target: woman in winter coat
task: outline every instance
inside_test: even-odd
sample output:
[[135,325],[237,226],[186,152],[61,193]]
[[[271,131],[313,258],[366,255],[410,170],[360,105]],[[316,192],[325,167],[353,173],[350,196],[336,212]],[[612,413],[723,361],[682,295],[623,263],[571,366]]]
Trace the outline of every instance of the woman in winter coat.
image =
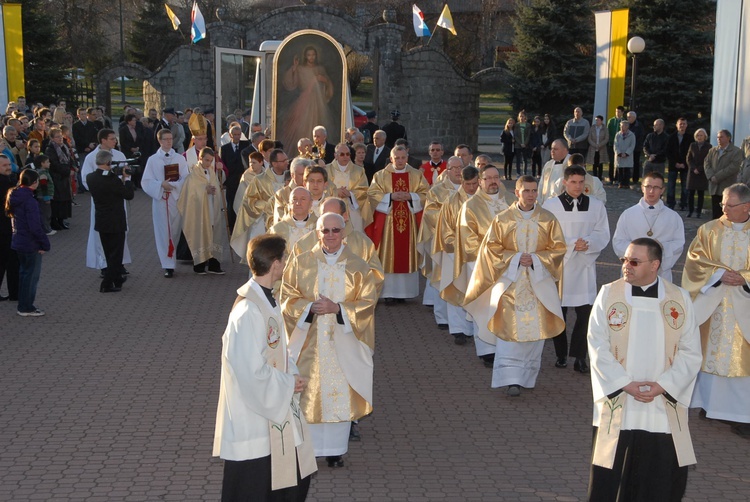
[[[708,188],[708,181],[704,169],[704,161],[711,147],[706,130],[702,128],[695,131],[694,136],[695,142],[691,143],[686,159],[688,169],[687,178],[688,200],[688,218],[694,216],[701,219],[705,192]],[[696,191],[698,195],[698,200],[697,209],[694,214],[694,202]]]
[[13,233],[11,247],[17,253],[19,264],[18,310],[17,314],[24,317],[37,317],[45,314],[34,305],[37,287],[40,276],[43,254],[50,250],[50,243],[43,229],[38,203],[34,196],[34,191],[38,187],[39,179],[38,173],[32,169],[27,168],[21,172],[18,185],[8,192],[5,204],[5,212],[12,220]]
[[510,181],[512,172],[512,164],[516,148],[516,143],[514,130],[515,122],[514,118],[509,118],[506,122],[506,124],[500,138],[503,148],[505,179]]
[[603,177],[603,164],[609,162],[607,149],[607,145],[609,141],[609,134],[606,124],[605,126],[603,115],[596,116],[594,125],[590,129],[588,139],[589,148],[588,149],[586,163],[593,165],[593,175],[597,177],[601,180]]

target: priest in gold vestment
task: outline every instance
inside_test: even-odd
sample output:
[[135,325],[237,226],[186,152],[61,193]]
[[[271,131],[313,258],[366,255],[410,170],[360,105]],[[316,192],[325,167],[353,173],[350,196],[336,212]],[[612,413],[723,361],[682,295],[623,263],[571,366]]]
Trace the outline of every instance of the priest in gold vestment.
[[351,422],[373,412],[373,395],[374,314],[380,282],[368,264],[343,244],[344,219],[336,213],[324,213],[317,223],[318,244],[311,249],[291,258],[284,272],[281,294],[285,324],[290,335],[289,350],[302,376],[310,380],[301,397],[300,406],[310,426],[316,456],[325,456],[330,467],[343,467],[342,455],[347,452]]
[[[464,203],[479,190],[479,170],[472,166],[467,166],[462,169],[462,178],[461,187],[449,197],[448,201],[442,205],[437,220],[432,246],[431,255],[433,263],[432,284],[441,296],[452,283],[453,277],[458,220],[458,216]],[[449,333],[455,337],[459,334],[465,335],[474,333],[474,324],[463,309],[464,293],[453,287],[450,294],[446,294],[443,300],[446,301]]]
[[[567,248],[560,224],[551,213],[536,205],[538,183],[534,177],[523,175],[516,182],[516,194],[519,200],[493,220],[479,248],[476,263],[465,298],[465,307],[479,325],[488,329],[479,331],[479,337],[487,337],[484,341],[495,345],[495,356],[492,381],[492,387],[508,386],[508,394],[514,397],[520,395],[521,387],[534,388],[540,367],[544,340],[560,333],[565,325],[556,283],[561,279],[563,259]],[[487,332],[493,335],[490,339]]]
[[223,255],[227,224],[223,211],[226,207],[223,188],[224,171],[215,167],[213,149],[205,148],[199,152],[199,162],[192,166],[183,186],[181,195],[177,204],[183,223],[182,229],[192,255],[195,273],[204,275],[208,266],[208,273],[222,275],[224,273],[220,265],[220,259]]
[[681,285],[690,293],[695,305],[696,317],[700,327],[703,349],[703,361],[690,406],[704,408],[707,417],[734,422],[732,431],[747,438],[750,434],[750,338],[750,190],[746,184],[738,183],[725,189],[722,196],[722,217],[702,225],[689,248]]
[[388,301],[400,301],[418,296],[419,290],[418,264],[416,246],[418,230],[427,193],[429,186],[421,171],[407,165],[408,154],[405,147],[397,146],[390,151],[391,163],[374,175],[368,193],[370,205],[373,211],[373,223],[364,230],[375,244],[386,274],[382,295]]
[[292,249],[299,240],[305,235],[314,231],[317,218],[311,213],[312,205],[312,197],[308,190],[303,187],[297,186],[289,193],[288,205],[290,209],[284,217],[270,228],[268,233],[282,236],[285,240],[287,253],[291,255]]
[[300,157],[296,157],[291,161],[290,168],[291,179],[289,183],[275,192],[273,203],[273,218],[272,225],[278,222],[289,212],[289,197],[292,190],[297,187],[304,187],[304,181],[305,169],[309,166],[313,165],[313,161]]
[[427,279],[423,295],[423,305],[433,306],[433,311],[436,323],[442,328],[447,328],[449,323],[446,301],[440,298],[438,291],[433,285],[435,272],[439,274],[439,270],[435,270],[435,260],[432,254],[433,243],[439,215],[442,207],[461,186],[461,174],[463,166],[461,159],[455,155],[448,159],[445,170],[448,174],[442,181],[435,181],[429,191],[427,196],[417,240],[417,249],[419,261],[419,266],[423,276]]
[[332,190],[333,195],[346,201],[351,224],[355,230],[362,232],[372,221],[372,215],[367,194],[369,186],[364,168],[356,165],[352,162],[350,147],[344,143],[339,143],[335,149],[335,160],[326,166],[329,185]]
[[[456,246],[454,260],[453,283],[446,288],[442,294],[454,296],[459,296],[466,292],[471,274],[478,258],[478,251],[481,243],[494,218],[509,207],[509,202],[506,196],[506,191],[501,181],[499,170],[493,164],[488,164],[480,170],[479,179],[480,190],[463,205],[459,213],[456,235]],[[460,344],[466,343],[467,339],[473,337],[477,356],[483,360],[488,367],[492,367],[495,349],[494,345],[484,341],[488,338],[493,338],[482,324],[473,325],[472,332],[456,334],[455,343]],[[484,337],[479,335],[481,330],[485,331]]]

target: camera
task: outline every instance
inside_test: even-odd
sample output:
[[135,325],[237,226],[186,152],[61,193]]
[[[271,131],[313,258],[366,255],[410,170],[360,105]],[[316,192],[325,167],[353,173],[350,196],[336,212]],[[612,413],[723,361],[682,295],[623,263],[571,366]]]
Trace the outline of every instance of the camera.
[[112,161],[110,170],[114,175],[119,176],[125,175],[132,176],[136,173],[139,167],[139,163],[138,158],[141,155],[136,151],[137,155],[134,155],[134,158],[127,159],[124,161]]

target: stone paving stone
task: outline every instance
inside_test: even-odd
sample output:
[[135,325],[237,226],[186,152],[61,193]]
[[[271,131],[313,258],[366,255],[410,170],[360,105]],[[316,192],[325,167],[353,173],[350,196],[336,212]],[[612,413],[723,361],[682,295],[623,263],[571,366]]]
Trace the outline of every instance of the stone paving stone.
[[[89,195],[79,196],[70,230],[51,236],[52,251],[44,256],[37,303],[48,315],[34,319],[15,316],[15,304],[0,303],[2,331],[0,403],[0,500],[175,501],[219,500],[223,462],[210,458],[219,384],[221,337],[236,289],[247,280],[247,267],[223,259],[224,276],[195,276],[189,264],[178,264],[174,279],[164,280],[154,248],[149,199],[140,190],[131,204],[129,242],[134,261],[121,294],[98,294],[99,272],[84,268],[85,242],[88,229]],[[375,413],[359,423],[363,441],[351,444],[344,469],[330,469],[321,460],[308,500],[418,501],[441,500],[493,501],[542,500],[573,501],[585,498],[590,456],[592,410],[590,380],[567,369],[555,369],[552,345],[546,345],[537,387],[512,400],[502,389],[490,389],[491,372],[479,362],[471,345],[456,347],[448,334],[436,328],[431,310],[421,305],[421,299],[390,307],[379,305],[376,312]],[[702,419],[692,410],[690,424],[699,464],[690,471],[686,500],[747,500],[749,442],[731,434],[726,424]],[[638,201],[638,192],[608,189],[610,226],[613,232],[620,212]],[[617,279],[620,269],[610,245],[597,262],[600,284]],[[687,243],[705,220],[685,220]],[[684,253],[674,272],[679,282]]]

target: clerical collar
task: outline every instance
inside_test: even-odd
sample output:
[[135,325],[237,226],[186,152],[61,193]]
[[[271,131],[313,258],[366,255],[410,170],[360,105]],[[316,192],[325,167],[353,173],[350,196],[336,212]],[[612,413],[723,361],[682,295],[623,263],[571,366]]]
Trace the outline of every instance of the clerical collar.
[[406,165],[401,169],[400,169],[394,164],[393,166],[395,171],[400,172],[402,172],[406,170]]
[[165,157],[169,157],[171,152],[172,152],[172,149],[168,150],[170,151],[165,151],[162,149],[160,149],[159,152]]
[[555,165],[559,165],[564,163],[565,159],[564,159],[560,161],[555,160],[554,163]]
[[651,205],[645,201],[645,198],[640,198],[639,204],[644,211],[654,212],[659,211],[664,207],[663,201],[658,200],[655,204]]
[[652,283],[646,286],[632,286],[632,296],[636,297],[658,298],[658,277]]
[[342,172],[345,171],[348,166],[348,164],[342,165],[339,162],[338,166],[339,168]]
[[736,231],[742,231],[744,227],[748,222],[748,220],[744,221],[746,222],[738,222],[740,223],[735,222],[731,222],[732,224],[732,229]]
[[432,167],[439,167],[441,164],[441,162],[436,162],[438,163],[431,161],[430,160],[430,165],[431,163]]
[[530,213],[534,211],[536,204],[533,205],[530,209],[526,210],[519,204],[517,206],[519,210],[523,213]]
[[567,211],[572,211],[574,207],[574,201],[578,201],[576,203],[578,211],[587,211],[589,204],[589,198],[582,193],[576,198],[572,197],[571,195],[564,191],[559,197],[564,210]]
[[343,250],[344,247],[343,242],[341,246],[336,252],[330,252],[326,251],[322,246],[321,249],[326,257],[327,258],[338,258]]
[[265,295],[269,302],[273,308],[276,308],[277,304],[275,298],[273,297],[273,293],[272,289],[268,288],[265,287],[259,284],[258,285],[261,289]]
[[492,199],[493,200],[499,200],[500,195],[499,190],[497,193],[493,194],[491,194],[487,193],[488,197]]

